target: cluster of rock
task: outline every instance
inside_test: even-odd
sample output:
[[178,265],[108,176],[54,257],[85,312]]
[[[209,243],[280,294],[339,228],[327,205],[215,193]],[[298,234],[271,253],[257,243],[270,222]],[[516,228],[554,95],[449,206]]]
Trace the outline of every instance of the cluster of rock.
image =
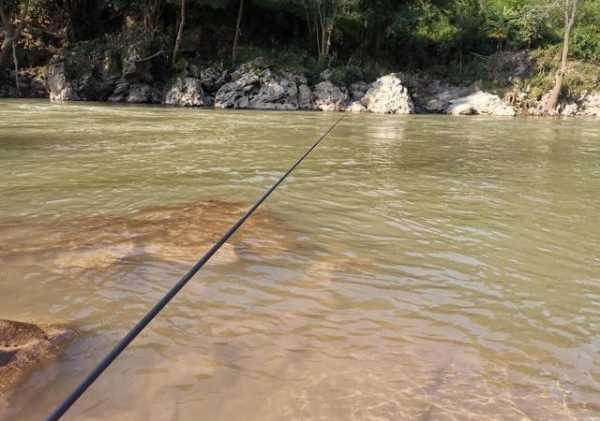
[[[155,75],[163,58],[159,53],[143,58],[145,52],[132,47],[121,57],[116,58],[107,53],[95,61],[82,63],[67,57],[54,57],[47,67],[45,77],[36,76],[25,80],[23,89],[34,97],[43,96],[44,87],[51,101],[99,101],[161,104],[190,107],[211,106],[218,108],[274,110],[303,110],[390,114],[434,113],[456,115],[516,116],[518,111],[532,115],[544,113],[544,98],[525,109],[519,104],[475,87],[454,86],[440,81],[428,80],[417,83],[400,74],[385,75],[372,83],[358,82],[344,87],[331,79],[332,72],[323,72],[319,82],[311,86],[304,75],[274,71],[259,60],[245,63],[232,72],[217,66],[204,67],[190,65],[180,72],[181,76],[166,81]],[[600,116],[600,92],[560,105],[558,112],[564,116]],[[11,96],[11,92],[0,90],[0,96]]]

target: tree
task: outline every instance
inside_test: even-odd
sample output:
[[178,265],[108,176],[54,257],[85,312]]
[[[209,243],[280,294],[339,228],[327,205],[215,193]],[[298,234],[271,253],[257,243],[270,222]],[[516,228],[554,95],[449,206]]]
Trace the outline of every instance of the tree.
[[185,25],[186,17],[186,0],[181,0],[180,9],[180,13],[178,29],[172,56],[172,64],[175,65],[177,58],[183,35],[183,30]]
[[[0,49],[0,70],[4,69],[8,63],[10,54],[12,49],[13,56],[16,56],[14,49],[15,49],[15,44],[18,40],[23,29],[29,12],[30,0],[25,0],[23,3],[19,2],[15,2],[11,4],[5,0],[0,0],[0,19],[2,23],[4,35],[4,40]],[[19,8],[21,13],[19,14]]]
[[243,12],[244,0],[240,0],[237,19],[236,26],[235,34],[233,43],[232,52],[232,62],[235,63],[236,61],[237,51],[237,47],[239,39],[240,32],[240,28]]
[[153,32],[158,29],[160,19],[164,10],[165,4],[164,0],[144,0],[142,11],[143,13],[143,17],[144,27],[146,31]]
[[579,0],[562,0],[562,4],[564,16],[564,33],[560,67],[556,74],[554,87],[550,93],[550,97],[546,105],[545,113],[549,114],[555,114],[563,83],[564,77],[567,71],[567,64],[571,31],[575,21]]

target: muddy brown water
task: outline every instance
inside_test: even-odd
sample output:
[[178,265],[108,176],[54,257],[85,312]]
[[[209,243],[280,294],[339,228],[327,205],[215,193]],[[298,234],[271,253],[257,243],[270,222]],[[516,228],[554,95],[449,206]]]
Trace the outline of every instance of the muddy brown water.
[[[600,120],[554,120],[351,115],[272,198],[230,245],[203,271],[72,409],[67,419],[174,420],[325,420],[600,419]],[[79,335],[56,361],[40,365],[4,404],[4,419],[42,419],[236,217],[300,155],[339,115],[310,113],[224,112],[167,108],[84,104],[52,105],[44,102],[0,100],[0,318],[77,326]]]

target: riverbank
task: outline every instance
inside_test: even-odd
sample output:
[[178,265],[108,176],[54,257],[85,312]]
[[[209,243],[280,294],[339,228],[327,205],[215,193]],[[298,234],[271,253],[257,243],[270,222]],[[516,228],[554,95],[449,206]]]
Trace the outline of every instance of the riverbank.
[[[496,54],[482,66],[481,74],[484,78],[459,81],[437,78],[425,72],[397,72],[383,73],[369,79],[366,71],[354,67],[328,68],[314,75],[298,66],[287,66],[277,62],[276,58],[260,56],[237,66],[228,66],[220,61],[181,60],[173,71],[156,46],[143,40],[127,40],[115,41],[117,47],[106,40],[83,42],[50,58],[47,64],[19,71],[17,91],[14,70],[0,85],[0,97],[48,98],[53,102],[76,101],[97,101],[119,103],[143,103],[190,107],[207,107],[240,109],[363,112],[390,114],[435,114],[513,116],[521,115],[544,116],[549,91],[543,87],[549,84],[550,70],[543,76],[540,69],[547,68],[547,59],[528,51]],[[584,63],[574,63],[572,67],[585,69],[572,84],[574,88],[559,103],[555,116],[600,116],[600,88],[594,81],[593,69]]]

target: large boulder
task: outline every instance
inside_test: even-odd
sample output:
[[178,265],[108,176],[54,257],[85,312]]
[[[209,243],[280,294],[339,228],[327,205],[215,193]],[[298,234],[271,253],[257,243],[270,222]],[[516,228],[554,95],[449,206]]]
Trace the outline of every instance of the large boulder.
[[433,81],[415,92],[414,99],[417,112],[432,113],[443,113],[450,104],[451,101],[467,96],[472,93],[474,89],[467,87],[454,86],[438,81]]
[[232,80],[220,87],[215,96],[215,107],[220,108],[286,110],[308,109],[310,105],[310,91],[304,78],[290,74],[275,74],[268,69],[251,68],[246,64],[231,75]]
[[249,97],[251,92],[256,90],[260,85],[260,76],[257,72],[251,71],[240,76],[234,80],[223,85],[216,93],[214,106],[217,108],[248,108],[250,100]]
[[72,52],[63,57],[55,56],[46,68],[45,81],[49,97],[51,102],[76,101],[105,101],[113,91],[119,74],[109,73],[113,70],[105,67],[103,61],[96,61],[87,57],[80,52]]
[[63,327],[41,326],[33,324],[0,319],[0,398],[5,398],[14,387],[26,379],[36,367],[45,361],[55,359],[64,347],[75,335],[75,331]]
[[296,82],[286,79],[279,79],[262,82],[260,89],[252,98],[249,104],[249,108],[258,109],[293,110],[299,109],[298,102],[299,91]]
[[368,111],[373,113],[390,114],[410,114],[414,113],[414,105],[406,87],[404,86],[400,77],[396,74],[391,74],[382,77],[373,83],[361,101]]
[[345,111],[345,105],[349,98],[348,92],[345,88],[341,88],[328,81],[323,81],[315,86],[313,92],[313,106],[315,110],[324,111]]
[[481,115],[504,116],[515,116],[516,112],[513,107],[503,102],[501,98],[496,95],[480,91],[478,91],[470,95],[457,99],[451,100],[445,110],[446,114],[457,115]]
[[164,103],[168,105],[187,106],[199,106],[206,105],[204,102],[204,94],[200,79],[188,77],[186,78],[177,78],[167,89],[165,96]]

